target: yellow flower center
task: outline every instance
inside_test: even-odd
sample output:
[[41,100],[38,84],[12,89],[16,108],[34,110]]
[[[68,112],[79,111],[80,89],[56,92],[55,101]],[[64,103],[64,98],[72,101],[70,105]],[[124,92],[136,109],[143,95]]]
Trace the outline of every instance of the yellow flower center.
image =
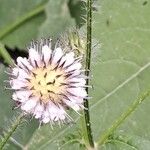
[[39,68],[35,69],[31,72],[33,72],[30,77],[30,81],[28,87],[33,91],[33,95],[39,97],[42,102],[47,103],[49,101],[57,102],[61,102],[62,96],[61,94],[65,92],[66,86],[66,78],[64,77],[64,73],[61,69],[57,68],[56,70],[52,69],[52,67],[50,66],[46,68]]

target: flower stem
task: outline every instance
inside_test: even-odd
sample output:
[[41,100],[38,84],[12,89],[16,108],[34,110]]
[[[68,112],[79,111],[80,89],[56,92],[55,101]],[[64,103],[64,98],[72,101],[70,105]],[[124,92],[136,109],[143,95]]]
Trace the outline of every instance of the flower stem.
[[[91,53],[92,37],[92,0],[87,0],[87,43],[86,58],[86,64],[85,68],[86,70],[85,75],[88,76],[89,76],[89,71],[87,70],[90,70],[91,58]],[[84,111],[85,125],[88,141],[88,142],[90,146],[90,147],[94,147],[94,145],[92,133],[90,119],[89,108],[89,104],[87,100],[85,100],[84,103],[84,107],[88,109],[84,109]],[[89,84],[89,80],[87,78],[86,82],[87,86]],[[88,88],[86,88],[87,94],[89,93]]]
[[5,145],[9,139],[16,130],[17,128],[21,123],[24,115],[22,114],[17,117],[19,118],[15,118],[17,119],[13,122],[15,123],[12,123],[12,125],[7,133],[5,133],[3,138],[2,139],[0,143],[0,150],[4,148]]
[[25,22],[26,21],[39,14],[39,13],[43,12],[45,7],[45,3],[41,5],[40,5],[34,9],[18,19],[14,22],[10,24],[3,28],[0,32],[0,41],[2,39],[7,35],[17,28],[19,26]]
[[128,111],[126,111],[114,122],[110,128],[105,131],[103,135],[99,138],[98,143],[97,141],[98,145],[100,145],[105,144],[108,139],[109,135],[114,132],[117,128],[117,127],[121,125],[126,118],[142,103],[150,94],[150,90],[147,91],[140,96],[137,100],[135,100],[127,110]]
[[12,65],[14,63],[11,57],[5,48],[4,45],[3,46],[0,42],[0,55],[4,60],[7,64]]

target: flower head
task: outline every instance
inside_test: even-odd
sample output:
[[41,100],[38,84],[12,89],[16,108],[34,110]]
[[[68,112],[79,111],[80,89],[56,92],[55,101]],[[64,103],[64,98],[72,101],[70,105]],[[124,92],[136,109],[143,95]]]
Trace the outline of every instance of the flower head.
[[29,57],[27,58],[18,57],[17,62],[14,68],[12,68],[11,74],[10,85],[14,92],[12,97],[24,112],[28,114],[31,114],[42,122],[44,123],[61,121],[64,122],[65,120],[70,118],[66,111],[70,108],[77,112],[81,109],[83,109],[83,102],[87,95],[85,88],[86,81],[82,69],[82,65],[79,58],[75,58],[74,52],[70,52],[66,53],[60,47],[56,47],[53,51],[51,48],[51,39],[43,39],[37,42],[32,42],[28,49],[29,53]]

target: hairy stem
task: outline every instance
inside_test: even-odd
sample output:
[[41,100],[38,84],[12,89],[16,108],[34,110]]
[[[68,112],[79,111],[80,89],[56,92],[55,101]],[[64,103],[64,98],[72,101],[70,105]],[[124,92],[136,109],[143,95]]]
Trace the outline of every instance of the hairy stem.
[[12,125],[7,133],[5,133],[3,138],[2,139],[0,143],[0,149],[3,149],[5,145],[9,139],[16,130],[17,128],[21,123],[23,118],[23,114],[22,114],[17,117],[19,118],[15,118],[17,119],[13,122],[15,123],[12,123]]
[[[85,68],[86,70],[85,75],[88,76],[89,76],[89,71],[87,70],[90,70],[91,58],[91,53],[92,37],[92,0],[87,0],[87,43],[86,58],[86,64]],[[88,109],[84,109],[84,111],[85,125],[88,141],[88,142],[90,146],[90,147],[94,147],[94,145],[92,133],[90,119],[89,108],[89,104],[87,100],[85,100],[84,103],[84,107]],[[86,82],[87,86],[89,84],[89,80],[87,78]],[[88,88],[86,88],[87,94],[89,93]]]
[[5,48],[4,45],[3,46],[0,42],[0,56],[4,59],[5,63],[8,63],[6,64],[10,65],[14,63],[11,57]]
[[135,100],[127,110],[128,111],[126,111],[114,122],[110,128],[106,130],[102,136],[101,135],[97,143],[99,144],[97,145],[101,145],[105,143],[106,143],[106,142],[108,139],[109,135],[111,135],[111,133],[112,133],[116,130],[118,126],[120,126],[127,117],[130,116],[131,113],[145,100],[150,94],[150,90],[147,91],[136,100]]
[[26,21],[30,19],[35,16],[44,11],[45,5],[46,4],[41,4],[43,5],[40,5],[28,13],[21,17],[11,24],[10,24],[3,28],[0,32],[0,41],[2,39],[7,35],[17,28],[19,26],[25,22]]

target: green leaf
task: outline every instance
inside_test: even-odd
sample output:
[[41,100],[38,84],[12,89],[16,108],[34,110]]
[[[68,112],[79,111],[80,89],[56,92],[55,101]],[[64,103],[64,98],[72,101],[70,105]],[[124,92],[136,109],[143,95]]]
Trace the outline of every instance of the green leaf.
[[55,1],[55,3],[53,0],[49,0],[49,1],[46,7],[46,19],[43,23],[39,30],[39,37],[44,36],[49,36],[54,38],[58,37],[57,38],[66,30],[70,27],[74,27],[72,26],[75,25],[74,19],[71,18],[69,10],[67,3],[68,3],[68,0]]
[[[55,2],[51,0],[46,0],[42,1],[42,0],[33,1],[27,0],[28,1],[20,0],[14,0],[10,2],[7,0],[1,0],[0,3],[0,14],[1,18],[0,29],[0,39],[2,39],[3,44],[5,44],[10,47],[14,47],[16,46],[20,48],[25,48],[28,43],[33,39],[37,39],[43,37],[51,37],[55,38],[62,33],[70,26],[71,26],[75,25],[74,21],[75,20],[71,18],[67,3],[68,2],[67,0],[57,1]],[[2,36],[4,31],[9,29],[12,28],[8,33],[1,37]],[[7,10],[9,10],[9,13],[7,13]]]
[[[33,1],[27,0],[28,1],[18,0],[11,0],[13,1],[5,0],[1,0],[0,3],[0,14],[1,18],[0,27],[0,34],[12,26],[14,22],[19,21],[20,21],[21,17],[25,16],[30,12],[34,11],[42,2],[42,0]],[[34,17],[30,18],[30,19],[23,23],[18,26],[14,27],[11,32],[10,32],[3,37],[2,38],[3,44],[5,44],[11,47],[18,46],[16,47],[24,48],[28,42],[32,39],[36,37],[39,29],[39,27],[43,22],[45,18],[45,16],[44,12],[39,14]],[[9,14],[8,12],[9,9]]]
[[75,18],[76,23],[77,27],[81,27],[82,26],[86,23],[85,19],[86,15],[86,2],[85,1],[77,0],[69,0],[68,4],[70,11],[72,17]]
[[[94,98],[91,102],[91,117],[92,121],[93,133],[96,139],[103,134],[105,130],[111,126],[113,122],[117,119],[138,96],[140,94],[147,89],[150,89],[150,80],[149,76],[150,72],[150,53],[149,46],[150,48],[149,39],[150,35],[149,28],[150,23],[149,18],[150,7],[149,2],[147,5],[143,5],[143,2],[139,0],[127,1],[129,0],[121,1],[116,1],[114,0],[110,1],[98,0],[99,10],[94,14],[93,37],[100,41],[101,45],[101,49],[97,50],[97,53],[100,57],[96,59],[95,64],[93,64],[93,78],[92,83],[94,86],[94,90],[90,92]],[[148,97],[124,123],[118,130],[123,132],[124,134],[131,133],[136,136],[143,137],[148,141],[150,138],[149,130],[150,128],[148,125],[149,119],[147,115],[150,111],[149,112],[150,102]],[[111,148],[112,144],[110,145],[110,150]],[[117,150],[122,148],[116,148]]]
[[128,133],[125,137],[121,132],[119,136],[116,135],[112,137],[108,140],[108,143],[103,146],[102,145],[102,150],[107,150],[111,149],[112,150],[117,150],[115,149],[120,150],[124,149],[131,150],[149,150],[150,141],[145,139],[142,137],[137,136],[133,135],[128,135]]
[[[50,125],[45,125],[43,126],[35,132],[29,143],[27,145],[28,148],[34,150],[38,149],[39,150],[48,150],[49,148],[54,149],[54,150],[58,148],[63,149],[69,150],[74,147],[74,149],[75,149],[79,148],[79,144],[78,144],[77,140],[82,140],[77,136],[73,134],[78,131],[72,126],[68,127],[68,125],[64,125],[61,128],[56,125],[53,127],[54,129],[51,128]],[[64,144],[64,138],[72,138],[67,141],[66,140]],[[73,142],[72,143],[72,144],[69,143]]]

